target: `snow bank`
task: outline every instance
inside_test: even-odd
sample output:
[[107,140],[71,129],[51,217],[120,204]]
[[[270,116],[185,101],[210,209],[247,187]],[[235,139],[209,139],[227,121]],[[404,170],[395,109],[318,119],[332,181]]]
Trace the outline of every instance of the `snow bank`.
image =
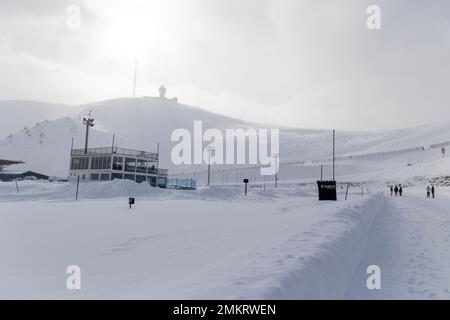
[[[8,182],[0,183],[0,201],[14,201],[37,200],[75,200],[76,190],[76,183],[68,183],[37,181],[18,181],[20,193],[17,192],[14,182]],[[172,190],[167,190],[153,187],[146,183],[140,184],[130,180],[120,180],[100,182],[84,182],[79,184],[78,195],[78,200],[89,199],[101,199],[121,197],[144,197],[148,198],[159,197],[165,194],[170,194]]]
[[[381,193],[370,197],[362,203],[346,208],[341,209],[334,215],[334,219],[320,222],[310,231],[309,235],[321,236],[321,240],[317,245],[315,250],[303,255],[292,264],[288,271],[281,273],[275,278],[262,295],[257,294],[258,298],[271,299],[340,299],[344,297],[366,248],[374,217],[378,214],[383,212],[386,204],[386,199]],[[244,297],[254,298],[251,292]],[[294,243],[297,238],[293,238],[288,241]],[[336,228],[336,224],[343,226],[345,228]]]

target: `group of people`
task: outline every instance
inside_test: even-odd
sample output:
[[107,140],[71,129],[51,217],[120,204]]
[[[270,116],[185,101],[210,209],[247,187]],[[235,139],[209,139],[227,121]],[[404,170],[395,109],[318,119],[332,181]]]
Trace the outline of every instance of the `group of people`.
[[435,190],[434,186],[427,186],[426,190],[427,192],[427,198],[430,198],[430,196],[433,198],[435,198]]
[[400,196],[401,198],[403,191],[403,189],[401,185],[397,186],[396,184],[395,187],[391,186],[390,185],[390,189],[391,195],[392,197],[395,192],[395,196]]
[[[401,198],[403,191],[403,189],[401,185],[395,185],[395,188],[394,186],[390,186],[391,197],[392,196],[395,194],[395,196],[400,196]],[[434,186],[427,186],[426,190],[427,194],[427,198],[435,198],[435,190]]]

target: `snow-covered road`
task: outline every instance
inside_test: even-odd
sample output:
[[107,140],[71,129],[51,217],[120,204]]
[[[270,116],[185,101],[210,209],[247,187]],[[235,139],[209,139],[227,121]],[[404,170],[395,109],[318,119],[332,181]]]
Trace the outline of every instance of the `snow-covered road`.
[[[435,199],[427,199],[423,191],[413,190],[402,197],[388,199],[386,208],[378,214],[373,224],[366,250],[345,298],[356,299],[450,299],[450,196],[444,194]],[[368,290],[365,283],[367,278],[366,269],[368,265],[378,265],[381,269],[381,290]]]

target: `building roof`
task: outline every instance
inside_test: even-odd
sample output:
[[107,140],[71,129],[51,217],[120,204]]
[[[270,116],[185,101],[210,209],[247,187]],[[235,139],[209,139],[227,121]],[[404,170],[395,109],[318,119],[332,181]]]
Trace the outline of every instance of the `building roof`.
[[9,160],[0,159],[0,170],[1,170],[5,167],[12,165],[18,164],[22,164],[24,163],[23,161]]
[[36,177],[37,179],[41,179],[48,180],[49,176],[42,174],[30,171],[27,171],[22,173],[12,172],[0,172],[0,180],[4,181],[8,181],[16,179],[22,179],[26,177]]

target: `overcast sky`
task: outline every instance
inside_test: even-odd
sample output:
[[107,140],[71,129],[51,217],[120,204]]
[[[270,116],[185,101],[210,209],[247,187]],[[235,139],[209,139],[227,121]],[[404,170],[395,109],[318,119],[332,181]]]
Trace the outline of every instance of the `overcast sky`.
[[[132,95],[134,60],[139,60],[137,95],[154,95],[161,84],[166,84],[169,96],[178,96],[182,103],[201,106],[209,110],[253,121],[308,128],[369,129],[395,128],[437,122],[450,117],[450,0],[400,0],[310,0],[121,0],[67,0],[14,1],[0,0],[0,99],[26,99],[77,104]],[[381,30],[368,30],[366,8],[373,3],[381,8]],[[69,5],[77,5],[81,10],[80,29],[67,28]]]

